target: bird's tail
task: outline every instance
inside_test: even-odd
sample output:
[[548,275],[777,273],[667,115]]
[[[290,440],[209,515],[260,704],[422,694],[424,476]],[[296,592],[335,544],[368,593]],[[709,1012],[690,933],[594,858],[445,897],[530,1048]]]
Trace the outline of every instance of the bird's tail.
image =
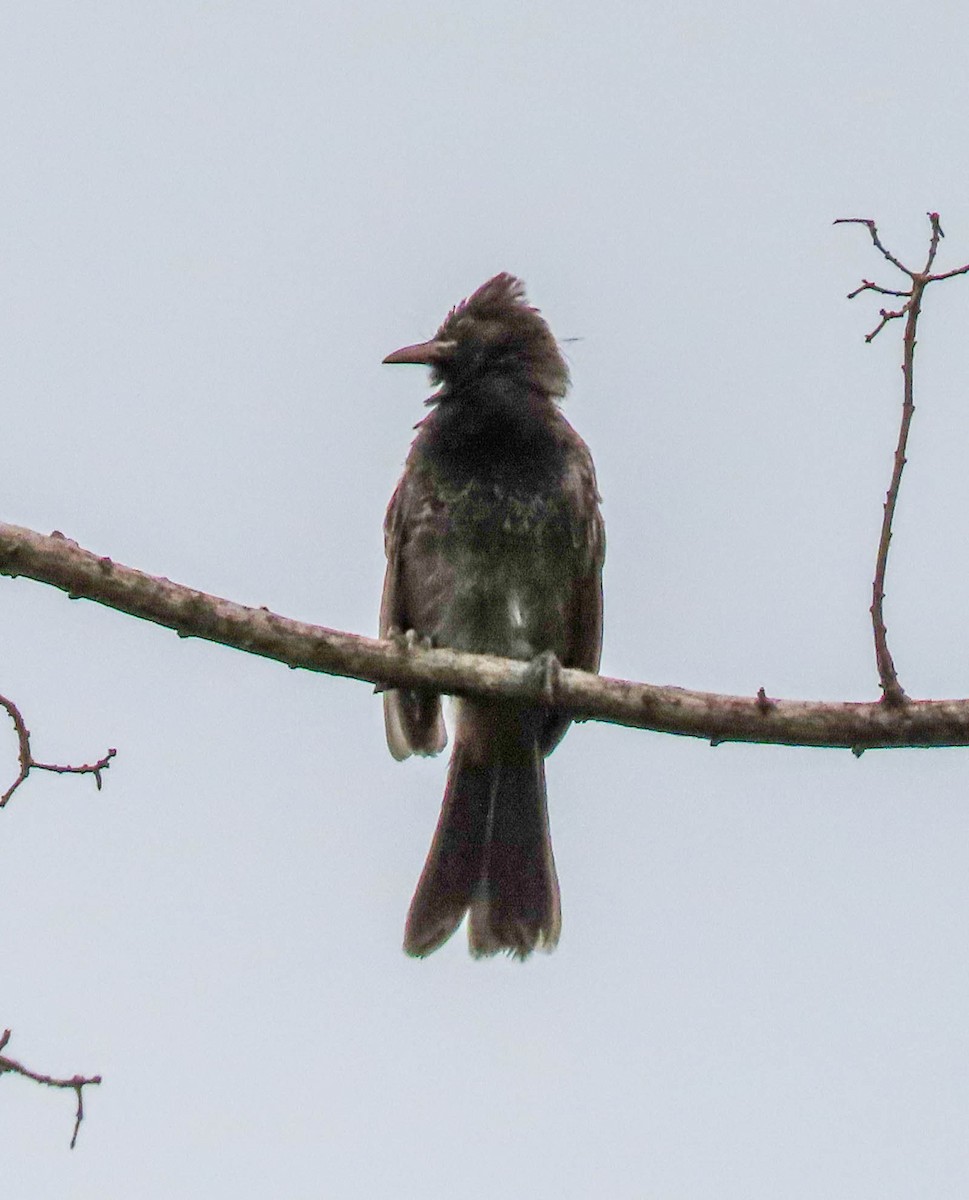
[[523,959],[536,947],[551,950],[558,941],[561,923],[559,893],[548,824],[543,757],[538,746],[539,712],[506,706],[459,701],[456,731],[447,784],[437,829],[407,917],[404,948],[410,955],[427,956],[449,938],[470,908],[469,939],[471,952],[477,957],[507,951]]

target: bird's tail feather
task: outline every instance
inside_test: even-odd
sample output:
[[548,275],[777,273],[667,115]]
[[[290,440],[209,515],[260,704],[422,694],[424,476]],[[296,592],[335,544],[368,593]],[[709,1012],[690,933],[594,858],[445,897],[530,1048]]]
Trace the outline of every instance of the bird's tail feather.
[[469,939],[472,954],[480,956],[506,951],[524,959],[534,948],[552,949],[558,941],[560,926],[559,893],[548,824],[543,758],[538,745],[538,720],[535,711],[460,701],[457,728],[442,810],[432,845],[408,914],[404,945],[406,952],[420,957],[429,954],[449,938],[470,908]]

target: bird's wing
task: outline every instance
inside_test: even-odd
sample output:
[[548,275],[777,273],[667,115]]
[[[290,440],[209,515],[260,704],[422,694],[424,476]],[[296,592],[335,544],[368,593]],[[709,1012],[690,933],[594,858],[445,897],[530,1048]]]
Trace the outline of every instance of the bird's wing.
[[384,524],[384,545],[387,562],[381,600],[379,622],[379,636],[384,639],[393,631],[403,632],[408,627],[405,614],[401,612],[400,577],[402,558],[401,554],[403,531],[402,512],[405,483],[402,479],[395,490],[388,507]]
[[[578,434],[569,428],[568,435],[571,446],[568,466],[561,484],[570,510],[577,567],[566,602],[564,626],[567,641],[561,660],[563,666],[593,672],[598,672],[601,656],[603,621],[602,569],[605,552],[605,534],[594,468],[590,453]],[[569,715],[551,711],[546,716],[540,740],[541,753],[548,755],[563,737],[571,722]]]
[[599,499],[594,468],[590,453],[581,441],[572,457],[563,484],[574,515],[573,524],[575,542],[580,568],[576,575],[571,598],[571,609],[566,621],[569,643],[562,665],[597,673],[600,664],[602,641],[603,601],[601,576],[605,553],[605,534],[603,521],[599,508]]
[[[387,511],[384,529],[387,562],[380,608],[379,631],[382,639],[392,635],[403,636],[415,630],[416,619],[408,604],[404,569],[407,553],[407,533],[412,522],[408,520],[413,491],[406,473],[394,493]],[[443,749],[447,740],[439,695],[403,689],[384,691],[385,730],[389,749],[397,760],[403,759],[414,753],[421,755],[435,755]]]

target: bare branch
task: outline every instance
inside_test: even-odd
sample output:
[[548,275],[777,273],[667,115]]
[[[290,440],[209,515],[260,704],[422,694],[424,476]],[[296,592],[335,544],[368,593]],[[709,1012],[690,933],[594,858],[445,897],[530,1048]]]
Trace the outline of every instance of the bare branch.
[[0,695],[0,706],[6,710],[15,727],[19,745],[19,772],[15,780],[0,797],[0,808],[3,808],[15,792],[27,778],[31,770],[41,770],[59,774],[94,774],[97,789],[102,790],[102,772],[108,769],[112,758],[116,756],[117,751],[112,748],[100,759],[95,763],[78,766],[42,763],[33,757],[30,744],[30,734],[23,717],[17,706],[12,700]]
[[908,292],[885,288],[875,284],[871,281],[863,279],[861,285],[853,291],[847,294],[847,299],[853,299],[864,292],[869,290],[882,295],[886,295],[896,297],[906,297],[910,294]]
[[[99,1075],[88,1077],[75,1075],[69,1079],[58,1078],[36,1072],[24,1066],[19,1062],[0,1053],[0,1075],[6,1072],[20,1075],[42,1085],[54,1088],[75,1090],[77,1100],[76,1114],[70,1146],[71,1150],[75,1147],[81,1123],[84,1117],[83,1102],[83,1087],[91,1085],[99,1085],[103,1078]],[[0,1038],[0,1052],[7,1046],[11,1036],[11,1030],[7,1029]]]
[[[384,687],[404,687],[502,700],[534,699],[535,677],[529,663],[439,649],[408,648],[404,639],[384,641],[349,634],[285,618],[262,608],[250,608],[157,578],[90,553],[60,534],[48,537],[14,526],[0,524],[0,574],[25,576],[177,631],[181,637],[198,637],[303,669],[368,681]],[[820,703],[719,695],[601,677],[573,669],[562,669],[556,682],[556,704],[580,720],[596,720],[717,742],[736,741],[866,750],[879,747],[969,745],[969,700],[925,701],[894,709],[880,703]]]
[[857,218],[841,218],[834,221],[835,225],[852,223],[865,225],[868,230],[874,245],[890,263],[903,273],[910,277],[914,274],[893,255],[887,250],[880,240],[875,222],[871,219]]
[[931,274],[943,233],[938,213],[929,212],[931,234],[925,267],[919,273],[904,266],[880,241],[874,221],[866,219],[840,219],[834,223],[857,223],[866,225],[876,247],[885,258],[911,279],[913,285],[906,293],[885,289],[866,280],[847,297],[851,299],[869,290],[882,294],[906,297],[906,303],[898,310],[880,309],[880,322],[864,339],[869,344],[890,321],[905,317],[903,340],[903,405],[891,479],[884,506],[873,582],[871,611],[876,661],[884,703],[900,707],[909,701],[900,683],[888,645],[883,609],[885,594],[884,590],[893,520],[906,458],[907,443],[914,410],[914,361],[917,327],[924,292],[928,284],[969,272],[969,264],[938,275]]
[[950,270],[946,272],[931,275],[931,282],[940,282],[964,274],[969,273],[969,262],[961,267]]
[[905,316],[906,308],[899,310],[895,310],[879,309],[880,320],[877,326],[865,336],[865,343],[871,343],[881,330],[892,320],[901,318]]
[[930,220],[931,230],[930,244],[925,267],[924,266],[922,274],[928,275],[931,271],[936,257],[940,241],[945,236],[940,224],[939,214],[935,212],[930,212],[926,214]]

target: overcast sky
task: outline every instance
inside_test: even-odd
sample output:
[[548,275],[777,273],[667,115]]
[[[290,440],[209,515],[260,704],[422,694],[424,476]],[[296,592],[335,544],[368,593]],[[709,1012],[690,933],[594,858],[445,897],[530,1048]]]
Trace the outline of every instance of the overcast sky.
[[[895,252],[919,264],[933,208],[945,227],[940,269],[969,260],[967,24],[963,3],[569,3],[33,3],[0,18],[0,393],[3,399],[2,517],[189,585],[338,629],[374,634],[383,566],[381,521],[429,387],[423,370],[380,366],[384,353],[432,333],[449,306],[501,269],[520,274],[568,351],[574,384],[566,411],[595,454],[607,527],[605,673],[725,692],[839,700],[878,696],[868,617],[872,564],[901,401],[899,324],[865,346],[878,303],[844,296],[865,277],[896,285],[860,227],[832,227],[837,216],[875,217]],[[41,758],[76,762],[119,748],[100,794],[88,779],[32,778],[0,815],[0,1026],[14,1029],[8,1052],[42,1072],[103,1072],[72,1154],[73,1097],[0,1077],[0,1161],[9,1200],[106,1197],[581,1198],[688,1200],[964,1198],[969,1187],[969,758],[966,751],[837,752],[722,746],[591,724],[574,728],[547,766],[564,923],[560,949],[525,963],[469,960],[463,932],[423,963],[401,953],[402,922],[436,821],[446,761],[394,763],[385,748],[379,704],[366,684],[301,673],[156,628],[25,580],[0,580],[0,691],[20,702]],[[919,341],[918,407],[892,553],[886,610],[903,685],[916,697],[969,695],[967,281],[928,294]],[[16,772],[14,733],[0,724],[0,779]]]

